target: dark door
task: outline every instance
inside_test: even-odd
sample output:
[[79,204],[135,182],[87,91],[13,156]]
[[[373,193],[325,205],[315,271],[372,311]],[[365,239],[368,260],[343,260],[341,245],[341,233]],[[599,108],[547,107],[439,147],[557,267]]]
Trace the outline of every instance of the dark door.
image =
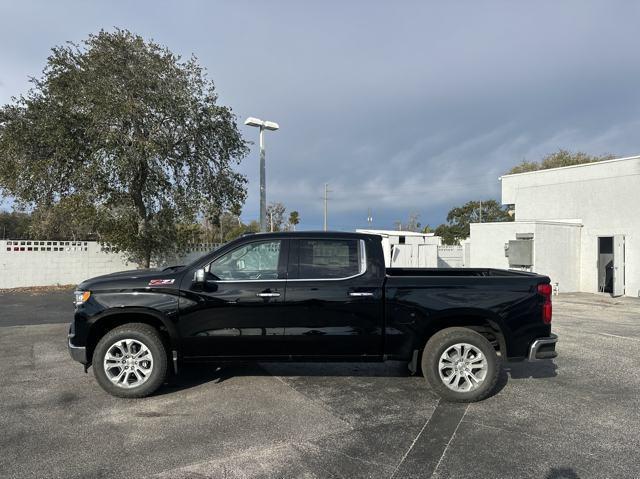
[[598,287],[600,292],[606,292],[611,293],[613,292],[614,272],[614,244],[613,237],[598,237]]
[[350,358],[358,356],[379,357],[382,352],[382,326],[383,304],[381,278],[367,270],[365,241],[357,239],[301,239],[290,240],[290,264],[287,286],[286,309],[287,324],[284,331],[287,351],[293,356],[304,357],[341,357]]
[[284,329],[284,304],[286,289],[286,276],[287,240],[258,240],[245,243],[219,257],[205,267],[206,281],[204,285],[183,286],[179,326],[183,341],[185,356],[208,357],[269,357],[282,355],[282,344]]

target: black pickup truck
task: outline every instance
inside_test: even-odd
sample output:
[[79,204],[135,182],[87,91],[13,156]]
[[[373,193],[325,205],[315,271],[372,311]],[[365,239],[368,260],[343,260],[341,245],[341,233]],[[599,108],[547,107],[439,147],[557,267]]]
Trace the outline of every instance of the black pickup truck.
[[97,277],[81,283],[75,293],[75,316],[69,331],[68,345],[71,356],[88,367],[92,364],[97,382],[111,394],[122,397],[145,397],[162,385],[169,373],[178,373],[179,365],[190,361],[366,361],[405,360],[414,374],[420,370],[436,393],[447,401],[478,401],[491,393],[499,374],[501,360],[554,358],[557,337],[551,333],[551,289],[548,277],[530,273],[490,269],[417,269],[385,268],[381,238],[375,235],[331,232],[257,233],[239,238],[188,265],[158,270],[138,270]]

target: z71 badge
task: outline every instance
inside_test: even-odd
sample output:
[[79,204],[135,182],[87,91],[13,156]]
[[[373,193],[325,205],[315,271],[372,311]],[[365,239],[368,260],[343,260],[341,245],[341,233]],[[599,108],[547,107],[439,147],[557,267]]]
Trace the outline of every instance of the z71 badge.
[[170,285],[174,283],[175,279],[153,279],[149,281],[148,285],[151,286],[159,286]]

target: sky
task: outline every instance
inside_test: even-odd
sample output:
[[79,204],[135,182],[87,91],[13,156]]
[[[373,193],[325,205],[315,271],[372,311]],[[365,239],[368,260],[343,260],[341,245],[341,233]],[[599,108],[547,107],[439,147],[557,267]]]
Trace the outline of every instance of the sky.
[[279,201],[300,212],[300,229],[322,229],[324,184],[329,183],[328,222],[331,229],[349,230],[367,226],[367,211],[371,208],[374,228],[388,228],[416,213],[421,223],[435,226],[445,220],[448,209],[470,200],[500,198],[499,176],[523,160],[537,160],[560,148],[622,157],[640,154],[640,54],[638,30],[640,3],[631,1],[442,2],[418,1],[161,1],[2,1],[0,7],[0,105],[29,89],[28,77],[40,75],[51,48],[67,41],[79,42],[100,29],[125,28],[166,46],[185,57],[195,55],[215,83],[220,103],[232,107],[245,139],[255,142],[238,169],[248,177],[248,198],[241,216],[246,222],[259,217],[257,130],[242,124],[248,115],[278,122],[281,130],[266,133],[267,201]]

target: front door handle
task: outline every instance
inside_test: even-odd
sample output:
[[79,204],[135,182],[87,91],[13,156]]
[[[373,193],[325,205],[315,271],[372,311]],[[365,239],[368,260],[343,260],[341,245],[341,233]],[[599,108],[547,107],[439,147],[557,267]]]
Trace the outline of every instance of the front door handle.
[[372,292],[348,292],[349,296],[354,297],[370,297],[374,296],[374,293]]
[[279,297],[281,293],[277,292],[263,292],[261,293],[257,293],[256,296],[265,298],[274,297]]

